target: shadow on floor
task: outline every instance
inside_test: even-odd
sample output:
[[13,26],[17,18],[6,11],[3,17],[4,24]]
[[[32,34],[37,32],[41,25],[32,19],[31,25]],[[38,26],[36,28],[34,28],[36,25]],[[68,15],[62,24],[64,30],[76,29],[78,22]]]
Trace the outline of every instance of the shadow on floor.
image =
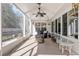
[[[45,42],[40,44],[40,42],[38,45],[38,43],[41,39],[41,38],[33,36],[27,40],[24,41],[17,46],[15,46],[17,47],[13,49],[8,55],[11,56],[42,56],[49,55],[47,56],[51,55],[49,56],[54,55],[62,55],[61,51],[59,49],[57,44],[55,43],[57,42],[52,41],[51,38],[47,38],[43,40],[45,40]],[[67,55],[67,53],[66,51],[64,55]]]
[[[10,53],[4,56],[11,56],[11,55],[15,55],[16,56],[16,53],[18,57],[18,54],[19,54],[19,56],[22,56],[30,51],[32,51],[29,54],[30,57],[34,49],[38,46],[38,42],[37,41],[35,41],[35,39],[31,39],[29,38],[27,40],[25,40],[18,45],[12,51],[10,51]],[[23,52],[19,53],[21,51],[23,50],[26,49],[25,51],[23,51]],[[31,41],[31,40],[33,40]],[[34,41],[32,42],[32,41]],[[31,41],[31,42],[30,41]],[[30,48],[29,48],[30,47]],[[18,54],[17,53],[18,53]]]

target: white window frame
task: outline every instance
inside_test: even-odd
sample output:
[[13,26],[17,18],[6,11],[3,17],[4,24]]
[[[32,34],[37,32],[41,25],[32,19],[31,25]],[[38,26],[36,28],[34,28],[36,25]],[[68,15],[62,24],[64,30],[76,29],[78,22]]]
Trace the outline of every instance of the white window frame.
[[79,39],[79,7],[78,9],[78,41]]
[[[2,42],[1,37],[1,16],[0,17],[0,57],[2,55],[1,46],[1,40]],[[1,3],[0,5],[0,10],[1,10]],[[1,15],[1,11],[0,11],[0,15]]]
[[[23,18],[23,29],[22,29],[22,33],[23,34],[22,37],[20,38],[25,37],[25,15],[24,12],[17,5],[13,3],[14,6],[16,6],[17,9],[19,9],[23,13],[23,16],[24,18]],[[12,40],[4,41],[4,42],[2,42],[2,47],[4,47],[14,42],[17,41],[17,38],[18,40],[20,39],[18,37],[13,38]],[[1,38],[2,33],[1,33],[0,38]],[[0,27],[1,29],[2,27]],[[1,21],[1,20],[0,20]],[[0,24],[1,24],[1,23]],[[1,31],[0,31],[1,32]]]

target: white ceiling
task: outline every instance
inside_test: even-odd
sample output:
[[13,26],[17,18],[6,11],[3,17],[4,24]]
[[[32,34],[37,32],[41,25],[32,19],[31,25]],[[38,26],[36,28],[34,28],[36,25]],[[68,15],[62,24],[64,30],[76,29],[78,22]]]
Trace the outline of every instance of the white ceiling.
[[58,10],[62,7],[64,3],[43,3],[41,4],[41,8],[46,14],[46,16],[44,17],[39,18],[41,17],[35,17],[35,15],[33,14],[37,13],[38,9],[38,5],[35,3],[17,3],[16,5],[26,14],[32,18],[32,20],[48,20],[52,18]]

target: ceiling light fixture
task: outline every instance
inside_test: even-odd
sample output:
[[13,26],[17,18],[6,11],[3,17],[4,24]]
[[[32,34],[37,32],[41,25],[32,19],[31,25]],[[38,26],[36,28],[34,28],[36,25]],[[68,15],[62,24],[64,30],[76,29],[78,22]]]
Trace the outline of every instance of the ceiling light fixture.
[[43,17],[45,17],[43,16],[47,14],[45,13],[44,12],[41,8],[41,3],[37,3],[38,5],[38,12],[36,13],[36,17],[40,16]]

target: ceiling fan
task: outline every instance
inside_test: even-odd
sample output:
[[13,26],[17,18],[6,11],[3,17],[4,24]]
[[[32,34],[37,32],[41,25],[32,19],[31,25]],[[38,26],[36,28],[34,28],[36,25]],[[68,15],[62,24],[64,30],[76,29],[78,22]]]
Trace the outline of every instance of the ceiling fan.
[[38,10],[37,14],[36,12],[36,17],[40,16],[43,17],[45,17],[43,16],[47,14],[45,13],[44,12],[41,8],[41,3],[36,3],[39,5]]

